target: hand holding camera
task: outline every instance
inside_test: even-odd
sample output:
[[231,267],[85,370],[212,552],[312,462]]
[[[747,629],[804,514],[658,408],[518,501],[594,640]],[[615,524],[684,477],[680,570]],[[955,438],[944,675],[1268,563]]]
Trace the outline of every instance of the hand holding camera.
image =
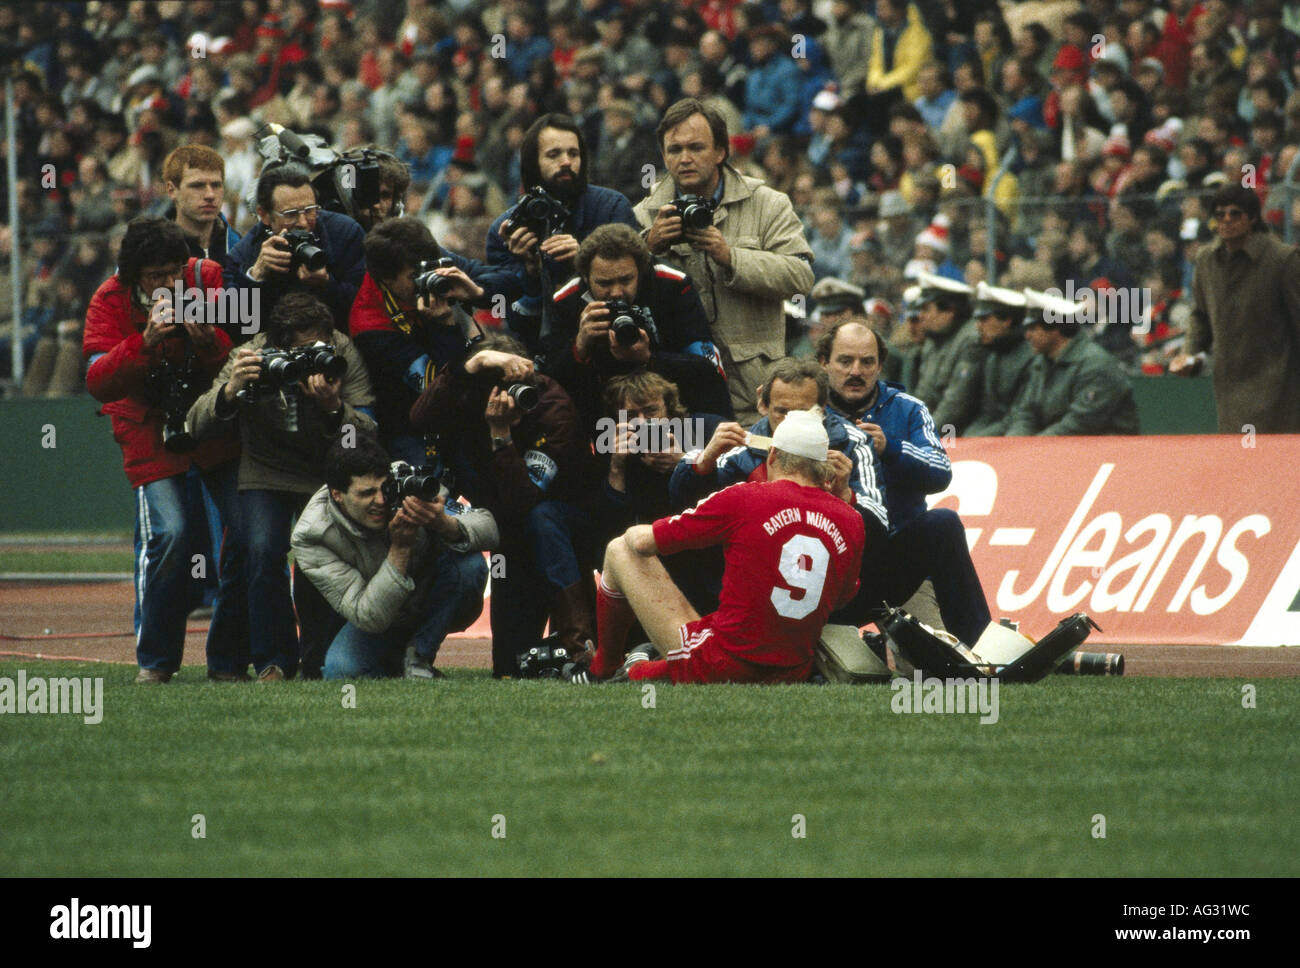
[[493,387],[486,406],[484,414],[488,424],[490,435],[497,438],[509,438],[512,427],[519,423],[527,409],[519,404],[516,398],[521,395],[517,390],[536,390],[524,384],[516,384],[507,389],[499,387]]
[[323,373],[311,373],[302,384],[304,395],[310,399],[325,413],[333,413],[342,410],[342,401],[341,382],[337,379],[331,379]]
[[681,240],[683,228],[681,217],[676,205],[666,204],[659,209],[646,237],[647,244],[653,253],[661,253],[672,245]]
[[417,298],[417,308],[422,312],[427,312],[435,299],[448,300],[456,299],[471,301],[482,297],[484,290],[448,258],[443,258],[436,260],[424,260],[417,265],[414,283]]
[[241,347],[234,351],[234,363],[229,380],[223,388],[222,394],[228,403],[232,403],[237,399],[243,399],[245,389],[256,383],[262,371],[261,357],[258,351],[247,347]]

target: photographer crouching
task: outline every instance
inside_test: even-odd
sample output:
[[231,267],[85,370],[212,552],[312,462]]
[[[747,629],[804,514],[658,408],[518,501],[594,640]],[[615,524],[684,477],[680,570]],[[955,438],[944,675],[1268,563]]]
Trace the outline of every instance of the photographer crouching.
[[446,366],[425,389],[409,414],[415,431],[436,435],[439,455],[453,474],[457,490],[477,506],[490,509],[501,531],[505,573],[494,571],[490,607],[494,676],[516,676],[519,658],[539,642],[549,614],[561,643],[572,655],[595,637],[593,568],[599,551],[589,507],[595,500],[597,481],[589,440],[568,395],[553,379],[533,373],[533,363],[517,339],[495,331],[474,344],[466,361]]
[[326,457],[325,485],[311,497],[294,530],[292,540],[296,562],[345,624],[328,648],[324,664],[325,679],[392,676],[427,679],[445,677],[434,665],[437,651],[448,633],[465,629],[481,614],[488,571],[482,552],[497,546],[499,530],[489,510],[467,509],[454,516],[445,509],[454,499],[439,481],[402,462],[390,466],[387,453],[375,442],[362,436],[353,448],[334,443]]
[[[228,523],[234,501],[238,443],[233,437],[218,438],[196,445],[185,429],[186,410],[228,356],[230,339],[213,325],[185,320],[189,314],[175,304],[175,292],[202,291],[204,300],[213,300],[221,278],[218,263],[189,257],[187,238],[178,224],[160,217],[140,217],[131,221],[122,240],[118,272],[102,284],[89,302],[83,339],[89,393],[104,404],[100,413],[111,417],[114,437],[122,448],[126,473],[136,496],[135,625],[140,684],[164,684],[178,671],[182,659],[192,577],[191,544],[204,528],[204,505],[184,484],[191,465],[200,467],[204,485]],[[226,540],[220,556],[220,579],[207,641],[208,676],[218,679],[234,675],[244,644],[241,556],[233,541]]]
[[294,618],[295,602],[303,635],[302,652],[304,677],[318,676],[326,647],[337,627],[324,601],[299,571],[294,575],[292,602],[285,569],[292,521],[324,480],[325,456],[335,439],[356,442],[364,434],[374,435],[373,393],[362,357],[348,337],[334,328],[330,309],[308,293],[289,293],[280,300],[270,318],[267,331],[257,335],[249,345],[235,350],[210,388],[192,405],[188,423],[197,438],[217,434],[237,422],[242,446],[234,524],[248,557],[248,616],[252,659],[260,680],[273,681],[291,677],[299,666],[299,640]]

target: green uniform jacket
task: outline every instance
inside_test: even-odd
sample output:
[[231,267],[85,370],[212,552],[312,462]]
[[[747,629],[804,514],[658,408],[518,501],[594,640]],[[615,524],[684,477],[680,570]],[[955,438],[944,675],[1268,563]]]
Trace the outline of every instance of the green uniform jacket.
[[985,353],[974,321],[968,321],[942,335],[928,334],[920,350],[916,386],[909,391],[925,403],[941,436],[946,433],[944,427],[951,427],[960,435],[977,413],[981,360]]
[[1068,342],[1055,362],[1041,355],[1032,362],[1028,384],[1014,406],[1005,432],[1006,436],[1138,434],[1139,430],[1137,408],[1131,387],[1118,362],[1085,333],[1080,333]]
[[1035,353],[1023,337],[1023,332],[1017,327],[990,347],[982,362],[979,382],[980,392],[976,416],[964,431],[964,436],[999,436],[1005,433],[1013,406],[1028,384]]
[[1198,253],[1192,287],[1194,304],[1188,327],[1187,352],[1210,352],[1219,432],[1237,434],[1248,424],[1258,433],[1300,433],[1300,250],[1266,233],[1253,233],[1238,252],[1230,253],[1218,239]]
[[[295,385],[276,395],[247,404],[237,403],[231,412],[217,401],[222,389],[231,377],[236,355],[233,350],[210,389],[191,406],[187,419],[192,434],[200,438],[222,431],[232,421],[238,422],[241,444],[238,490],[273,490],[310,494],[318,490],[324,479],[325,455],[343,427],[354,426],[357,433],[376,434],[376,421],[356,408],[374,409],[375,399],[364,361],[352,340],[335,329],[330,340],[337,354],[348,360],[348,369],[341,382],[342,417],[330,418],[311,399],[299,394]],[[266,347],[267,333],[261,332],[245,347],[261,351]]]
[[[785,355],[785,319],[783,301],[797,294],[806,294],[813,284],[812,252],[788,196],[724,166],[724,192],[713,222],[730,246],[732,265],[727,270],[682,241],[655,258],[687,273],[698,290],[710,322],[713,340],[720,350],[737,419],[746,427],[757,419],[755,388],[765,381],[771,364]],[[667,176],[632,210],[645,235],[660,208],[675,198],[675,182]]]

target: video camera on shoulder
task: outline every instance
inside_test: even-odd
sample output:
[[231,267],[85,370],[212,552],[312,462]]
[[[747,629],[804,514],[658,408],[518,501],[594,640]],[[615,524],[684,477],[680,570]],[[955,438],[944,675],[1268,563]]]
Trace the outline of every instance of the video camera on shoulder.
[[455,286],[455,280],[445,276],[436,274],[435,270],[441,268],[453,268],[455,263],[449,258],[444,257],[436,260],[423,260],[417,266],[414,284],[417,296],[446,299],[450,291]]
[[563,228],[571,216],[570,209],[540,186],[532,186],[520,199],[511,213],[509,220],[513,228],[523,227],[534,233],[539,241],[543,241]]
[[713,225],[713,216],[717,206],[711,197],[692,194],[677,196],[673,203],[675,209],[682,222],[683,229],[692,231],[701,230]]
[[309,272],[315,272],[327,267],[327,255],[320,245],[320,238],[308,230],[288,230],[283,233],[283,237],[289,246],[291,258],[289,272],[295,274],[300,266],[305,266]]
[[[380,159],[394,157],[391,153],[371,148],[359,148],[340,154],[327,144],[319,135],[311,134],[300,135],[276,123],[265,123],[255,133],[258,152],[264,161],[263,169],[291,161],[308,167],[319,204],[325,209],[357,219],[363,212],[379,203],[381,190]],[[246,195],[246,202],[255,203],[257,183],[254,179]],[[402,199],[397,199],[393,215],[403,214]]]
[[292,385],[306,379],[313,374],[321,374],[331,381],[339,379],[346,374],[348,367],[347,360],[336,352],[332,345],[318,341],[311,346],[282,349],[262,350],[260,361],[260,372],[256,381],[240,390],[235,396],[242,402],[252,402],[275,393],[284,387]]

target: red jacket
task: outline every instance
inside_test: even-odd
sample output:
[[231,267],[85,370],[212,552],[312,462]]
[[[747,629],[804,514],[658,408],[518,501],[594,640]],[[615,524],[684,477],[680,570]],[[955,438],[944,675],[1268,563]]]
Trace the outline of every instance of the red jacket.
[[[165,357],[179,363],[185,356],[181,340],[167,339],[151,350],[144,347],[143,334],[148,314],[131,301],[129,289],[116,274],[100,285],[89,303],[83,337],[83,354],[88,363],[87,390],[104,405],[98,412],[111,417],[114,437],[123,450],[125,471],[132,488],[188,471],[192,463],[202,468],[213,467],[239,455],[239,445],[236,437],[206,440],[190,453],[173,453],[162,444],[163,413],[146,391],[145,380],[150,369]],[[195,389],[204,390],[220,369],[230,349],[231,339],[214,325],[214,344],[197,350],[201,386]],[[210,297],[221,288],[222,268],[215,260],[203,260],[202,282]],[[183,277],[186,289],[193,287],[196,258],[190,258]]]

